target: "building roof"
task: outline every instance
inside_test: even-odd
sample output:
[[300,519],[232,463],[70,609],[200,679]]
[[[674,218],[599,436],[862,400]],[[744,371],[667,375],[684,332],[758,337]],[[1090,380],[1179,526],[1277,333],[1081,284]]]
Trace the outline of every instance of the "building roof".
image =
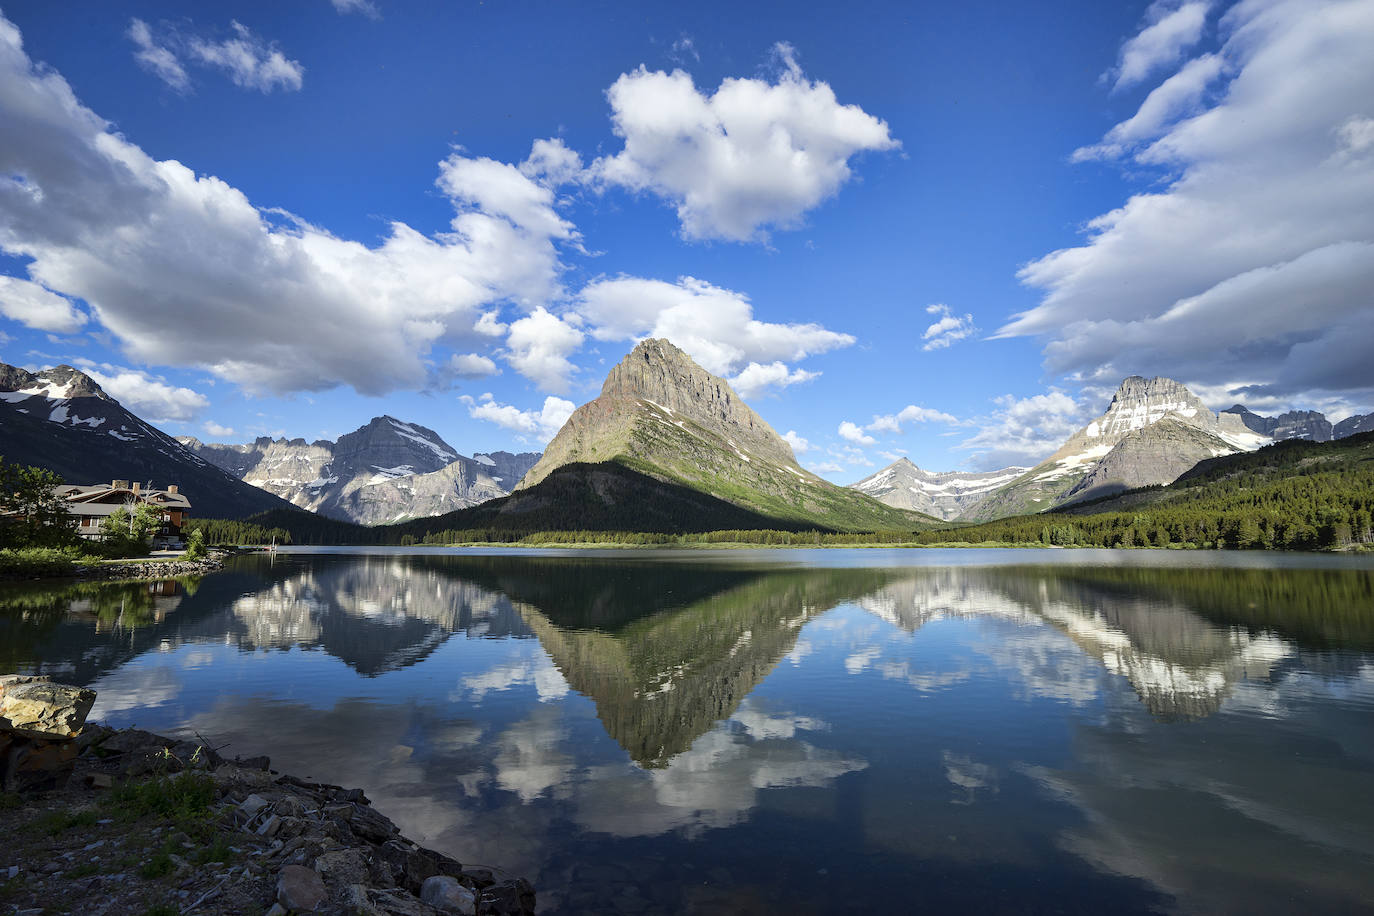
[[135,490],[129,486],[115,486],[111,484],[65,485],[56,488],[56,492],[67,499],[72,510],[85,514],[110,514],[102,511],[94,511],[96,506],[110,505],[113,511],[128,502],[146,503],[161,508],[189,510],[191,504],[184,494],[170,490],[142,489]]

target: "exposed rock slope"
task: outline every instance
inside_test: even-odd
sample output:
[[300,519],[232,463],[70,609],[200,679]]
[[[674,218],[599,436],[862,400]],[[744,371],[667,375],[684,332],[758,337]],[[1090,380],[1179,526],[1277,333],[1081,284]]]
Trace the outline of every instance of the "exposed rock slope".
[[600,396],[577,409],[547,448],[544,456],[518,485],[516,495],[533,490],[559,468],[613,462],[652,479],[706,495],[792,527],[818,526],[853,530],[911,528],[922,518],[884,505],[860,493],[830,483],[799,467],[788,443],[739,398],[726,381],[707,372],[667,340],[653,339],[643,341],[608,374]]
[[890,506],[921,512],[945,520],[955,519],[965,510],[983,499],[990,492],[1022,475],[1028,469],[1024,467],[1011,467],[985,472],[933,472],[922,469],[906,458],[902,458],[878,472],[850,486]]
[[93,379],[71,366],[60,366],[34,374],[0,362],[0,453],[7,461],[48,468],[61,475],[68,483],[89,484],[125,479],[158,485],[177,484],[190,500],[192,516],[236,518],[286,506],[278,497],[245,483],[194,454],[172,438],[134,415],[103,391]]
[[296,505],[332,518],[366,524],[376,524],[441,514],[505,495],[516,480],[539,457],[535,454],[512,455],[504,452],[470,458],[460,455],[433,430],[383,415],[334,442],[259,438],[252,443],[239,445],[206,444],[189,437],[179,440],[202,457],[251,484],[272,492]]
[[[1167,483],[1202,459],[1260,447],[1272,440],[1248,428],[1237,414],[1214,414],[1184,385],[1170,379],[1132,376],[1123,381],[1106,412],[1074,435],[1047,460],[996,491],[963,513],[965,519],[984,520],[1041,511],[1058,505],[1149,484]],[[1162,429],[1141,432],[1167,419],[1172,423]]]
[[1233,445],[1220,437],[1167,415],[1154,423],[1128,433],[1067,493],[1066,503],[1103,497],[1138,487],[1169,484],[1202,460],[1236,452]]
[[1339,422],[1333,427],[1333,435],[1335,439],[1341,439],[1367,432],[1374,432],[1374,413],[1353,416]]
[[530,452],[513,454],[505,451],[473,454],[473,460],[484,466],[487,473],[508,493],[540,459],[542,453]]
[[1320,442],[1330,441],[1335,437],[1333,427],[1323,414],[1317,411],[1290,411],[1275,417],[1263,417],[1238,404],[1226,409],[1223,413],[1238,416],[1250,430],[1277,441],[1294,438],[1300,438]]

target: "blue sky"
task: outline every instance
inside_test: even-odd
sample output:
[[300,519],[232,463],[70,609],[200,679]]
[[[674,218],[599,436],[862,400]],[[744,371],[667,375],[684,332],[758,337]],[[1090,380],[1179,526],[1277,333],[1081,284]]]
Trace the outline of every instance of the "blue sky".
[[1125,374],[1170,375],[1218,408],[1241,400],[1263,413],[1312,406],[1334,418],[1374,408],[1374,302],[1374,1],[1289,0],[915,4],[416,4],[303,0],[296,4],[36,3],[0,6],[0,360],[35,369],[67,361],[88,369],[120,400],[171,433],[242,442],[260,434],[333,438],[384,412],[434,428],[461,452],[538,449],[639,337],[664,334],[735,385],[814,470],[849,483],[902,454],[933,470],[1035,463],[1105,404]]

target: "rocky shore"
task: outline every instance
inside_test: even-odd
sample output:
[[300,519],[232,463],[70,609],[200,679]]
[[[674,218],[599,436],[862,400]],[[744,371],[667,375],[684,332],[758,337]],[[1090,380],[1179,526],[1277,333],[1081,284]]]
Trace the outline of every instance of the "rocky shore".
[[170,559],[166,560],[146,560],[108,561],[75,567],[73,576],[86,580],[110,580],[165,579],[193,575],[200,575],[224,568],[222,557],[210,556],[203,560],[195,561]]
[[62,557],[55,561],[41,560],[37,562],[22,563],[0,570],[0,584],[38,580],[115,581],[129,581],[165,579],[204,574],[222,569],[227,552],[218,550],[201,560],[187,560],[175,558],[155,559],[102,560],[86,559],[76,562]]
[[321,913],[372,916],[429,916],[433,914],[533,914],[536,895],[527,881],[463,864],[409,840],[356,789],[306,781],[271,770],[268,757],[225,759],[203,741],[175,740],[136,729],[117,730],[83,723],[95,699],[95,692],[13,675],[0,678],[0,832],[7,840],[0,854],[0,909],[25,916],[55,913],[131,916]]

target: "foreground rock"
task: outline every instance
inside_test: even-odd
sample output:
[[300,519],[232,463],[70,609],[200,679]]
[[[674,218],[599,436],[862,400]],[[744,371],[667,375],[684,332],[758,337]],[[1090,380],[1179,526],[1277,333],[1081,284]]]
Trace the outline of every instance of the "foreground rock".
[[[408,839],[356,789],[305,781],[270,771],[268,758],[226,760],[201,742],[175,740],[137,729],[116,730],[76,723],[76,735],[39,737],[13,730],[0,731],[0,741],[42,741],[47,755],[64,758],[45,767],[30,766],[24,773],[43,772],[46,781],[18,782],[0,798],[0,833],[10,839],[0,854],[0,902],[11,912],[100,914],[126,916],[154,911],[211,914],[264,913],[279,916],[294,912],[419,916],[444,913],[533,914],[535,893],[524,879],[497,877],[488,868],[471,868]],[[84,714],[94,693],[30,679],[6,678],[0,701],[36,705],[40,686],[53,695],[52,712],[29,716],[25,721],[52,723],[59,731]]]
[[50,683],[46,678],[8,675],[0,678],[0,789],[8,793],[49,789],[61,784],[71,776],[78,750],[72,739],[79,734],[96,696],[94,691]]

